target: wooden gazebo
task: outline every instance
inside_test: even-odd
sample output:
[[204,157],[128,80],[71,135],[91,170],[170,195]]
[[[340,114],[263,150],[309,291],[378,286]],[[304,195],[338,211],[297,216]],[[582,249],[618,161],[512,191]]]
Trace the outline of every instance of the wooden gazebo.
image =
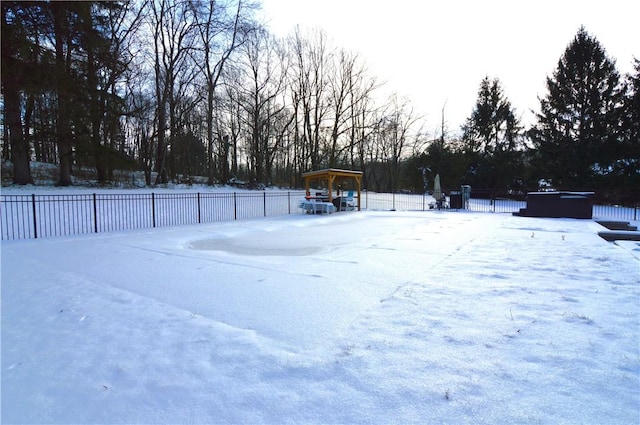
[[357,196],[357,208],[359,212],[361,209],[361,181],[363,173],[362,171],[347,170],[330,168],[326,169],[313,171],[303,173],[302,176],[305,182],[305,188],[307,196],[310,196],[310,187],[312,180],[321,180],[327,182],[327,189],[329,202],[333,202],[333,185],[336,180],[340,181],[344,178],[354,179],[356,184]]

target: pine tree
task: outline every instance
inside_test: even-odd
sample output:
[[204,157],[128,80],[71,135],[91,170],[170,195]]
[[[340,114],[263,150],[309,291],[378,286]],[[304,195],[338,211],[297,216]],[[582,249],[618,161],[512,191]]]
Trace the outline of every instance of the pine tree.
[[623,187],[637,190],[640,186],[640,60],[635,59],[635,74],[629,74],[627,77],[627,88],[628,90],[624,99],[624,104],[622,120],[623,135],[614,169],[620,178],[619,184]]
[[24,9],[28,7],[36,8],[16,2],[4,2],[0,5],[2,14],[1,29],[1,78],[5,124],[5,131],[8,136],[8,140],[11,158],[14,166],[13,184],[33,184],[30,168],[30,147],[25,133],[21,107],[25,93],[31,84],[30,79],[36,77],[29,62],[29,58],[32,47],[27,35],[29,24],[25,16],[30,14]]
[[540,111],[537,115],[537,123],[530,131],[531,139],[537,149],[538,167],[542,177],[552,179],[555,185],[562,187],[584,188],[593,185],[609,171],[613,162],[612,149],[619,137],[619,117],[622,94],[620,79],[613,60],[607,57],[605,50],[582,26],[574,39],[568,46],[560,60],[552,77],[547,78],[547,95],[540,100]]
[[472,164],[471,174],[468,179],[470,183],[492,188],[508,186],[512,180],[520,176],[515,175],[518,168],[518,150],[522,136],[522,127],[510,102],[505,95],[500,83],[499,79],[486,77],[481,82],[475,107],[471,115],[462,128],[463,132],[463,149]]

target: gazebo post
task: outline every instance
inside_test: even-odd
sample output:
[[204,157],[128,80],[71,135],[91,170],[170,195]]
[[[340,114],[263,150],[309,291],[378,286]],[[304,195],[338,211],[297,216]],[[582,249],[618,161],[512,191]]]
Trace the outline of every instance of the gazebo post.
[[328,177],[328,190],[329,202],[332,203],[333,201],[333,184],[335,179],[335,175],[329,174]]
[[361,209],[361,176],[357,176],[359,177],[356,177],[357,186],[357,190],[358,198],[357,203],[358,211],[362,210]]

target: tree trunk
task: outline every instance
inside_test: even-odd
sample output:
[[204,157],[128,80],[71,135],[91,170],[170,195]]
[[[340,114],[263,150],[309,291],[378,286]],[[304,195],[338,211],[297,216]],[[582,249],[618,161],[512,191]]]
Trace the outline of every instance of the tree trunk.
[[72,156],[71,141],[71,132],[69,120],[69,94],[66,89],[69,84],[69,77],[66,71],[64,44],[65,33],[64,28],[67,25],[65,13],[66,4],[53,2],[51,5],[53,11],[54,21],[55,48],[56,62],[56,87],[58,107],[56,124],[57,122],[56,134],[58,147],[59,161],[59,179],[56,185],[63,186],[68,186],[72,184],[71,177]]
[[13,183],[23,185],[33,183],[29,162],[29,148],[24,137],[20,113],[20,96],[16,88],[15,84],[4,85],[4,96],[6,117],[9,134],[9,141],[11,148],[11,157],[14,167]]

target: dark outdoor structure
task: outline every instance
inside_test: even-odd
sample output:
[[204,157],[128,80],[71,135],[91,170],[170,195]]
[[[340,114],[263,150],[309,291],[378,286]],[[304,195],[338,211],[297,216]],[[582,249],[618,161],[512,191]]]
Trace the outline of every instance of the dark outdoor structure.
[[527,194],[527,206],[514,215],[530,217],[574,218],[583,219],[591,219],[593,214],[593,192],[531,192]]
[[449,199],[449,207],[453,209],[462,209],[463,207],[463,196],[461,192],[456,191],[452,191],[450,194]]

